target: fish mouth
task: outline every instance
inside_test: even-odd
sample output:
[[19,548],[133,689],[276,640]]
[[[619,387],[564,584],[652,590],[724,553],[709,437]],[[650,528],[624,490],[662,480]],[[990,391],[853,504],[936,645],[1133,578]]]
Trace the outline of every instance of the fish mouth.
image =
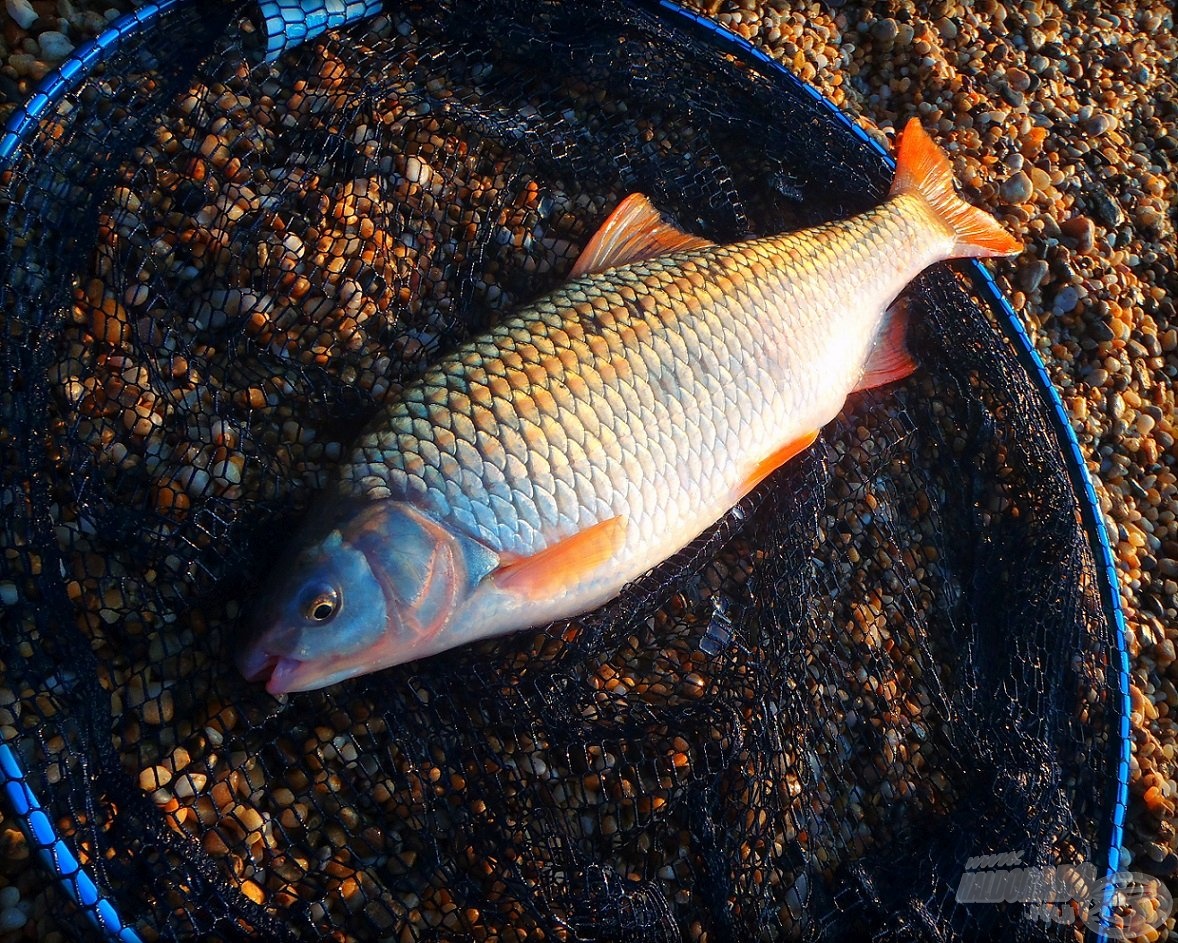
[[270,677],[279,657],[257,647],[251,646],[240,652],[236,660],[238,668],[243,677],[250,682],[259,681]]
[[265,681],[266,692],[276,696],[294,691],[299,689],[299,669],[304,663],[299,660],[258,649],[246,651],[238,660],[238,667],[246,681],[253,682]]

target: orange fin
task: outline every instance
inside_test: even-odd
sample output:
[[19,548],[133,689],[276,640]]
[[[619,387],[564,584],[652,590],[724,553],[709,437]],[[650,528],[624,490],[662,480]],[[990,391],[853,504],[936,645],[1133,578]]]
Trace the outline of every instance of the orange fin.
[[571,278],[602,271],[606,269],[655,257],[679,250],[708,247],[714,244],[704,239],[690,235],[665,222],[645,195],[636,192],[624,199],[613,211],[590,240],[574,264],[570,273]]
[[525,557],[501,554],[502,563],[492,574],[496,584],[501,588],[532,599],[542,599],[569,585],[607,561],[621,547],[625,534],[625,519],[619,516],[599,522],[536,553]]
[[869,389],[902,379],[914,372],[917,366],[906,346],[906,339],[908,323],[908,301],[902,295],[886,311],[880,325],[874,346],[868,356],[862,376],[854,388],[855,392]]
[[946,155],[933,141],[914,116],[907,124],[901,136],[896,156],[897,170],[889,195],[918,194],[924,198],[934,215],[954,233],[956,241],[949,258],[980,257],[1017,254],[1023,247],[991,215],[965,202],[955,191],[951,165]]
[[736,496],[737,500],[748,494],[773,472],[809,447],[817,438],[819,431],[815,430],[803,435],[785,445],[757,464],[747,478],[740,485]]

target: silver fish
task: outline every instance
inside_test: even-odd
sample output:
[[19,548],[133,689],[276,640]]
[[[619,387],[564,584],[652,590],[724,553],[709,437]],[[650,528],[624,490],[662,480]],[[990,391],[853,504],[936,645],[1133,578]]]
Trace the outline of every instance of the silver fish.
[[242,651],[240,669],[275,694],[311,689],[485,638],[584,613],[613,597],[623,585],[689,543],[771,472],[809,445],[851,393],[902,378],[916,368],[904,345],[907,310],[899,294],[918,273],[942,259],[1015,253],[1020,246],[993,218],[957,197],[948,160],[914,120],[901,137],[895,181],[887,201],[859,216],[787,234],[720,246],[674,229],[638,194],[624,200],[590,242],[563,287],[513,312],[487,333],[457,348],[386,408],[360,437],[319,511],[299,536],[294,557],[274,573],[260,635]]

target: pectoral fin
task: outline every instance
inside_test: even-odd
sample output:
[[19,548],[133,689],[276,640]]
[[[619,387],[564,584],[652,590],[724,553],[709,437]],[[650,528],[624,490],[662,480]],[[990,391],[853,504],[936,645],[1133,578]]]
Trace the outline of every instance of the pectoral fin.
[[901,296],[886,311],[878,332],[876,342],[868,358],[862,375],[853,392],[863,391],[905,378],[915,371],[917,365],[906,347],[906,339],[908,323],[908,300]]
[[516,557],[506,554],[500,555],[503,562],[491,575],[500,588],[533,599],[542,599],[576,583],[583,577],[610,559],[621,546],[625,536],[625,518],[618,516],[595,524],[552,545],[530,556]]
[[818,430],[807,433],[788,443],[757,464],[739,487],[735,496],[735,500],[739,500],[749,493],[769,475],[787,462],[810,446],[816,439],[818,435]]
[[655,257],[679,250],[712,246],[710,241],[686,233],[663,221],[659,213],[643,194],[635,193],[624,199],[609,216],[590,240],[574,264],[569,276],[573,278],[625,264]]

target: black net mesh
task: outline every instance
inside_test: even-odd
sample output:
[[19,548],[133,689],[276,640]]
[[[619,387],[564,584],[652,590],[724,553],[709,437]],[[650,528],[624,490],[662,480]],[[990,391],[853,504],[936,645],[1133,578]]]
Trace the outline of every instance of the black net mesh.
[[434,356],[561,280],[589,235],[623,195],[641,190],[688,228],[721,242],[851,214],[879,201],[890,179],[884,163],[805,93],[718,48],[708,35],[631,4],[449,2],[413,4],[312,42],[266,67],[247,7],[192,4],[166,14],[92,75],[29,135],[4,179],[0,438],[4,617],[0,726],[54,823],[112,903],[143,939],[525,940],[1070,939],[1078,931],[1024,905],[958,904],[954,893],[969,856],[1021,851],[1024,864],[1106,863],[1117,735],[1108,670],[1112,644],[1076,502],[1042,400],[965,276],[942,266],[916,283],[913,345],[922,369],[906,383],[856,397],[816,443],[693,545],[584,619],[467,648],[278,702],[231,667],[253,595],[287,534],[367,417]]

